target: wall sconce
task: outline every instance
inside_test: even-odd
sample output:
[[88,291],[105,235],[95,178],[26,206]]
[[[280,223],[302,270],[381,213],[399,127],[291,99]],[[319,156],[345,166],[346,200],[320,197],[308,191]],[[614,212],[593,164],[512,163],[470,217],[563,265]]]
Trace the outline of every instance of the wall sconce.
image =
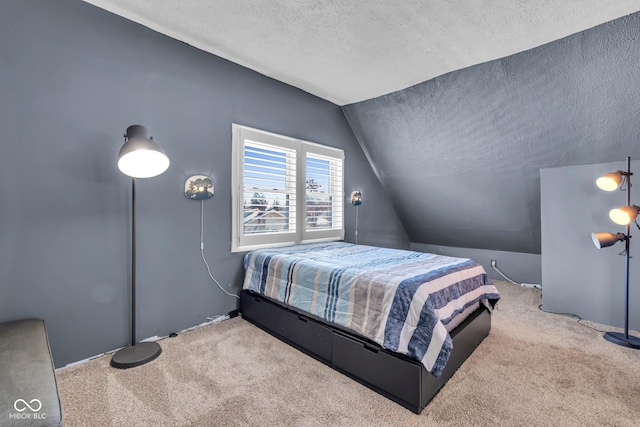
[[362,203],[362,194],[360,190],[353,190],[350,196],[350,200],[351,204],[355,206],[356,210],[355,225],[355,244],[358,244],[358,208]]
[[353,190],[351,193],[350,200],[352,204],[356,206],[362,204],[362,195],[361,191],[357,190]]
[[211,178],[207,176],[203,175],[195,175],[188,178],[185,183],[185,196],[191,200],[205,200],[214,197],[214,184]]
[[606,191],[614,191],[620,187],[626,182],[626,206],[611,210],[609,214],[610,218],[617,224],[626,226],[626,233],[616,233],[616,234],[605,232],[592,233],[592,239],[595,245],[598,249],[611,246],[620,241],[625,241],[625,248],[624,252],[626,264],[625,280],[626,284],[624,329],[624,333],[614,332],[605,332],[604,338],[615,344],[636,349],[640,349],[640,338],[629,335],[628,321],[629,315],[629,283],[630,245],[631,234],[630,233],[630,223],[635,220],[640,210],[640,207],[630,204],[630,191],[631,187],[630,178],[632,174],[630,168],[631,162],[630,157],[626,157],[627,171],[618,171],[606,174],[596,180],[596,185],[600,188]]
[[238,298],[240,297],[227,291],[212,274],[211,269],[206,259],[204,251],[205,246],[204,241],[204,200],[214,197],[214,182],[209,176],[203,175],[195,175],[190,177],[186,180],[184,193],[187,198],[191,200],[197,200],[201,201],[200,220],[200,251],[202,260],[211,279],[219,288],[224,293],[232,297]]

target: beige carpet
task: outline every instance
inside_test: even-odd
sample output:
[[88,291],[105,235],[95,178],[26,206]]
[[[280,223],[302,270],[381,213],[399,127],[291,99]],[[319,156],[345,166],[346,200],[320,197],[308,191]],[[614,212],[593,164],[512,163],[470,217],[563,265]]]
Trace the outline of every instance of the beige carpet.
[[638,426],[640,397],[640,351],[616,346],[604,340],[602,334],[577,324],[575,319],[541,312],[537,309],[540,299],[540,291],[497,282],[502,298],[494,314],[492,332],[420,415],[416,415],[272,337],[239,317],[162,340],[163,353],[157,360],[143,366],[127,370],[109,368],[110,355],[83,364],[57,371],[66,427],[85,426],[379,426],[588,426]]

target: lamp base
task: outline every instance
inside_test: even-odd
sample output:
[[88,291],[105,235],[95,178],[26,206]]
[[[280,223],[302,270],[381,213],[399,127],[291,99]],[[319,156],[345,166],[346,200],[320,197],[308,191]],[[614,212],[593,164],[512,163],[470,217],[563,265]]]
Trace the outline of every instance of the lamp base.
[[130,345],[119,350],[113,355],[111,362],[111,366],[115,368],[124,369],[135,367],[145,364],[157,358],[161,354],[162,350],[159,344],[155,342],[141,342],[132,346]]
[[625,336],[625,333],[613,332],[607,332],[604,334],[604,338],[609,341],[618,345],[636,349],[640,349],[640,338],[631,335]]

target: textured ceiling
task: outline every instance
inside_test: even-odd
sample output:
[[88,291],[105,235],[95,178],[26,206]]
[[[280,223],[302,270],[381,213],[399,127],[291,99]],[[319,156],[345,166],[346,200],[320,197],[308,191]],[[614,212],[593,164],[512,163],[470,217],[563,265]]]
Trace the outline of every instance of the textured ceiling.
[[[619,161],[621,165],[625,157],[640,158],[640,66],[640,13],[636,13],[531,50],[447,74],[395,93],[343,107],[344,113],[393,203],[412,242],[540,254],[541,248],[541,204],[540,169],[545,168]],[[566,204],[576,217],[584,215],[583,206]],[[594,181],[580,181],[574,185],[591,192]],[[606,212],[612,207],[602,198],[601,211]],[[546,196],[564,198],[560,192]],[[585,200],[580,194],[570,200]],[[360,214],[367,215],[364,202]],[[585,244],[592,245],[587,234]]]
[[245,0],[84,0],[90,3],[144,25],[152,29],[338,104],[345,105],[391,93],[449,72],[523,51],[640,10],[640,0],[475,0],[275,0],[267,1]]

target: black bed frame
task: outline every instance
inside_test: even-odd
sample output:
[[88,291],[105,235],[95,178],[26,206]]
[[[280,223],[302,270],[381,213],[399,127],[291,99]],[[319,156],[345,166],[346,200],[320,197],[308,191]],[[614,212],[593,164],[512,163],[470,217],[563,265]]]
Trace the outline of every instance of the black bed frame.
[[430,374],[421,363],[398,353],[384,349],[372,341],[355,334],[338,325],[330,323],[310,314],[282,304],[269,298],[244,290],[240,295],[240,311],[243,318],[285,342],[412,411],[419,414],[455,372],[489,333],[491,326],[491,317],[487,309],[482,305],[450,333],[453,341],[453,349],[448,362],[441,376],[437,378]]

